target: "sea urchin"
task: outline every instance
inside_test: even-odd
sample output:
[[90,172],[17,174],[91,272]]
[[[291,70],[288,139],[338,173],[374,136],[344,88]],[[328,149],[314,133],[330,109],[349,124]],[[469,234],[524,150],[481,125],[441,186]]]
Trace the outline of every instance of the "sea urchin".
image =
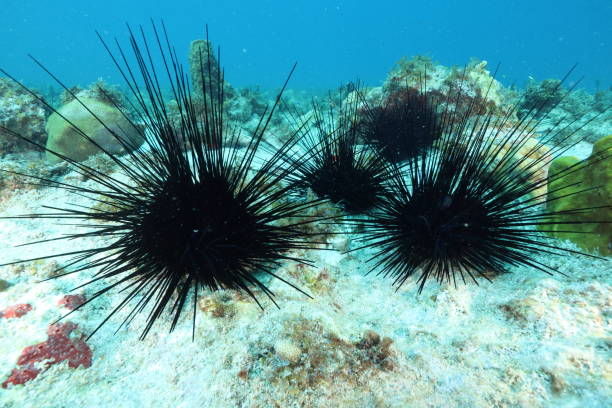
[[[546,176],[542,176],[550,162],[572,146],[562,147],[571,135],[562,136],[561,129],[545,134],[536,143],[532,137],[535,128],[547,115],[551,107],[547,105],[538,106],[519,120],[514,120],[516,107],[509,108],[505,115],[499,116],[491,112],[485,115],[473,115],[473,104],[446,111],[447,118],[435,145],[408,157],[405,163],[395,165],[389,193],[371,216],[352,221],[364,230],[360,248],[370,248],[373,252],[371,259],[381,275],[392,277],[397,288],[416,273],[420,293],[429,277],[434,277],[438,282],[476,281],[476,277],[503,272],[507,266],[525,265],[549,273],[556,270],[540,260],[540,255],[563,252],[581,254],[548,241],[533,227],[551,225],[555,215],[568,215],[589,211],[593,208],[575,208],[555,213],[546,210]],[[570,184],[558,187],[559,196],[582,193],[587,190]],[[573,166],[551,177],[555,180],[579,169]],[[571,225],[585,222],[568,220],[563,222],[571,231]],[[461,90],[455,90],[454,100],[461,100]],[[546,155],[539,153],[546,145],[552,146]],[[572,193],[562,193],[573,187]],[[433,106],[421,110],[437,109]]]
[[[224,104],[223,73],[214,69],[210,49],[199,54],[201,95],[192,95],[187,77],[170,43],[164,25],[162,35],[153,23],[155,47],[150,46],[142,27],[140,43],[130,29],[130,43],[137,66],[128,62],[127,54],[117,42],[118,55],[99,37],[131,91],[129,108],[115,105],[127,117],[136,117],[138,123],[144,125],[141,135],[148,143],[149,151],[126,148],[128,156],[119,157],[100,148],[119,168],[127,182],[52,151],[70,164],[74,170],[97,183],[96,189],[39,178],[40,184],[91,197],[102,205],[92,208],[51,208],[54,212],[21,216],[26,218],[71,220],[86,231],[56,238],[50,240],[71,240],[87,237],[109,238],[112,242],[105,246],[75,250],[36,258],[71,257],[59,271],[64,275],[93,269],[97,270],[93,278],[79,287],[101,280],[117,279],[89,297],[87,303],[118,287],[126,296],[90,335],[94,334],[109,318],[130,303],[134,305],[120,327],[145,310],[149,310],[141,338],[145,337],[165,310],[172,315],[170,331],[174,330],[189,298],[193,306],[193,336],[195,332],[196,306],[201,289],[215,290],[225,288],[244,291],[260,305],[254,290],[259,289],[274,302],[272,291],[258,277],[262,272],[284,281],[274,270],[284,260],[308,262],[291,256],[292,250],[316,247],[301,227],[317,218],[300,218],[316,201],[291,202],[284,199],[290,186],[280,186],[287,172],[282,159],[298,137],[294,134],[278,151],[254,169],[254,160],[282,92],[278,96],[274,105],[263,114],[245,149],[238,149],[239,130],[224,122]],[[173,116],[162,98],[162,84],[165,79],[178,106]],[[121,144],[130,147],[131,141],[101,122]],[[158,49],[161,66],[154,65],[153,52]],[[93,143],[87,134],[81,136]]]
[[312,125],[298,123],[297,128],[305,130],[299,144],[305,151],[305,154],[288,156],[288,162],[294,170],[289,176],[288,180],[295,185],[298,190],[311,189],[318,197],[326,198],[340,206],[350,214],[359,214],[370,211],[386,192],[387,180],[390,176],[389,165],[386,159],[377,150],[366,144],[360,144],[359,129],[358,125],[359,119],[360,91],[354,87],[350,87],[353,91],[346,99],[343,106],[336,111],[331,102],[329,110],[325,110],[319,104],[313,103],[312,116]]
[[443,125],[443,113],[438,108],[438,96],[433,93],[409,87],[402,87],[386,95],[381,103],[376,106],[366,102],[361,110],[358,131],[360,138],[377,149],[380,153],[390,161],[397,162],[409,159],[417,155],[421,151],[430,147],[440,136]]

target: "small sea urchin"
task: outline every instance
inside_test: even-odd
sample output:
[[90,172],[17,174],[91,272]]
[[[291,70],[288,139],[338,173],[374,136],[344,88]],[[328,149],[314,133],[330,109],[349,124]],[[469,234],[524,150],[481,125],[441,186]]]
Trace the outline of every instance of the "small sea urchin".
[[[392,277],[397,288],[416,273],[420,293],[429,278],[456,284],[458,279],[476,281],[476,277],[504,271],[507,266],[526,265],[548,273],[556,270],[540,260],[539,255],[563,252],[573,254],[581,254],[546,240],[534,227],[554,223],[553,216],[587,212],[593,208],[576,208],[554,213],[546,210],[546,183],[545,170],[551,161],[570,147],[561,145],[572,135],[560,136],[561,129],[542,136],[536,143],[532,137],[535,127],[548,113],[550,106],[541,105],[519,120],[513,120],[517,108],[511,107],[502,117],[496,114],[472,115],[473,104],[446,111],[450,116],[441,129],[439,140],[435,145],[408,157],[405,163],[395,165],[390,188],[391,192],[370,216],[353,221],[364,230],[361,248],[370,248],[373,252],[371,259],[381,275]],[[551,178],[556,179],[579,169],[574,166]],[[585,222],[567,220],[567,228]],[[546,154],[538,154],[546,145],[553,146]],[[586,191],[582,187],[566,194],[580,194]],[[559,186],[559,192],[575,186]],[[460,95],[455,95],[454,100],[461,100]],[[429,105],[425,110],[436,109]]]
[[[70,240],[85,237],[109,238],[112,242],[105,246],[64,252],[37,258],[71,257],[59,271],[64,275],[87,270],[97,270],[93,278],[82,286],[101,280],[116,279],[88,298],[86,304],[116,288],[126,293],[125,298],[90,335],[94,334],[109,318],[130,303],[134,305],[121,326],[149,308],[142,339],[164,311],[172,315],[170,331],[174,330],[190,298],[193,305],[193,336],[195,332],[196,306],[201,289],[215,290],[225,288],[244,291],[261,306],[255,291],[260,290],[274,302],[272,291],[257,276],[262,273],[270,275],[300,290],[277,275],[274,270],[284,261],[308,262],[291,255],[292,250],[317,247],[300,226],[317,220],[300,216],[319,201],[290,202],[284,199],[291,186],[280,186],[288,171],[282,159],[298,137],[294,134],[278,151],[256,168],[253,162],[283,90],[274,104],[261,118],[246,148],[238,149],[240,131],[224,121],[224,100],[223,75],[220,70],[214,70],[211,52],[199,55],[201,95],[192,95],[188,79],[169,42],[165,27],[161,33],[153,23],[154,46],[150,46],[142,28],[140,42],[131,30],[129,40],[137,66],[128,62],[127,54],[119,44],[116,55],[100,37],[131,92],[129,110],[144,127],[140,135],[147,140],[149,151],[127,148],[128,156],[120,157],[99,148],[120,168],[123,178],[104,173],[52,151],[70,164],[74,170],[97,183],[97,189],[71,185],[48,179],[39,179],[39,183],[92,198],[102,205],[97,208],[53,208],[51,213],[27,215],[22,218],[71,220],[86,231],[53,239]],[[171,115],[162,96],[162,82],[168,83],[177,107],[175,116]],[[130,141],[117,132],[107,128],[121,144],[131,148]],[[156,48],[162,65],[155,65],[153,55]],[[129,117],[127,109],[114,105]],[[80,135],[94,144],[86,133]]]
[[358,127],[360,137],[366,142],[372,145],[387,159],[394,162],[399,162],[415,156],[421,151],[430,147],[440,136],[443,125],[443,113],[439,109],[437,96],[427,91],[408,87],[404,87],[396,90],[385,96],[380,104],[376,105],[365,103],[361,111]]
[[289,181],[295,185],[297,189],[310,189],[319,197],[326,198],[342,207],[347,213],[358,214],[368,212],[385,195],[387,180],[390,176],[388,161],[375,149],[359,143],[359,100],[357,96],[360,92],[356,90],[352,93],[353,99],[347,98],[343,107],[335,110],[331,103],[328,111],[324,111],[319,104],[313,104],[312,116],[312,125],[308,126],[302,124],[298,127],[306,130],[299,143],[306,153],[302,155],[288,157],[289,165],[295,169],[289,176]]

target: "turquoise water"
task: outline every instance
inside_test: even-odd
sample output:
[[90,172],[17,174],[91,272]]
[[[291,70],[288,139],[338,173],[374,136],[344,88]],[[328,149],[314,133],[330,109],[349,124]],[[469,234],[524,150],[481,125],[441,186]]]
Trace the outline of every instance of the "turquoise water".
[[440,0],[436,2],[364,1],[190,1],[171,2],[110,0],[102,2],[4,0],[0,17],[0,66],[32,84],[46,84],[50,79],[27,59],[28,52],[36,56],[68,83],[85,85],[101,77],[119,83],[115,70],[99,44],[93,30],[99,30],[106,38],[126,39],[126,22],[134,25],[147,24],[149,18],[164,19],[179,53],[185,55],[190,41],[203,35],[204,24],[209,24],[212,38],[221,48],[228,79],[235,85],[277,86],[295,60],[300,64],[292,84],[296,88],[330,88],[357,78],[371,85],[379,85],[392,65],[403,56],[427,54],[444,65],[463,65],[472,57],[488,60],[491,65],[502,63],[500,78],[505,85],[515,84],[522,85],[530,75],[539,80],[551,77],[560,78],[575,63],[579,64],[579,74],[585,77],[583,86],[590,89],[609,87],[612,69],[612,2],[601,0],[574,1],[560,0],[491,2],[482,0],[470,1]]

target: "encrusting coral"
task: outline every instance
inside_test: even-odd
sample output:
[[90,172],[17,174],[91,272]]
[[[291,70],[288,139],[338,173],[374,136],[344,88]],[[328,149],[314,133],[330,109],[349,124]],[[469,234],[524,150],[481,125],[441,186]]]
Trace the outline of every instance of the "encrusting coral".
[[[612,249],[612,179],[612,161],[609,157],[612,153],[612,134],[601,139],[594,144],[591,156],[584,161],[572,156],[560,157],[552,162],[549,171],[547,210],[553,214],[547,222],[538,226],[542,230],[546,230],[551,236],[562,239],[569,239],[582,249],[589,251],[598,250],[601,255],[612,255]],[[581,221],[585,222],[572,227],[577,232],[567,232],[567,222]],[[576,210],[568,214],[554,214],[576,208]],[[599,207],[589,211],[577,211],[579,209]],[[574,194],[579,191],[584,191],[579,194]],[[566,173],[558,176],[562,172]]]

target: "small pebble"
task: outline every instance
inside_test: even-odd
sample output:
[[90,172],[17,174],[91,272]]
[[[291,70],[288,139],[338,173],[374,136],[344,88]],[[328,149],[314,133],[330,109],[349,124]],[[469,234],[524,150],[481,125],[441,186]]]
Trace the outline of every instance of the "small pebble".
[[274,346],[277,355],[282,359],[291,363],[297,363],[300,359],[302,351],[298,346],[289,340],[282,339],[276,342]]
[[11,286],[9,282],[5,280],[1,279],[0,280],[0,292],[4,291],[10,287]]

